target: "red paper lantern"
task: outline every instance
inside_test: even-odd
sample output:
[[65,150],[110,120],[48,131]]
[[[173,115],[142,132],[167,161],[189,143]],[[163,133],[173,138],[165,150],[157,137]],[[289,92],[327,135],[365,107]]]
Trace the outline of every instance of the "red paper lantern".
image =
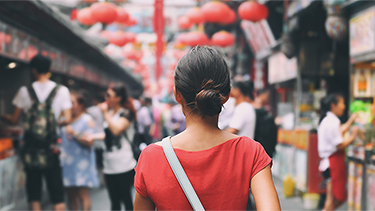
[[70,20],[72,20],[72,21],[77,19],[77,11],[78,13],[77,9],[74,9],[71,11]]
[[181,29],[190,29],[192,27],[192,23],[188,17],[185,16],[181,16],[183,17],[178,18],[178,24]]
[[92,18],[98,22],[104,23],[105,24],[109,24],[114,22],[115,21],[116,21],[118,15],[116,6],[111,3],[105,2],[99,2],[92,5],[91,6]]
[[135,42],[136,40],[136,33],[130,32],[125,32],[124,34],[125,38],[126,36],[127,42]]
[[186,14],[186,17],[188,17],[192,23],[197,24],[203,23],[205,20],[204,14],[202,12],[200,8],[196,7],[189,9]]
[[213,1],[215,2],[209,2],[203,5],[201,9],[201,11],[203,14],[206,22],[220,23],[225,21],[227,18],[230,11],[230,8],[225,4],[221,2],[217,2]]
[[241,4],[238,10],[239,16],[242,18],[240,19],[248,20],[253,22],[257,22],[261,20],[266,19],[268,16],[268,8],[264,5],[257,3],[259,2],[253,1],[248,1]]
[[77,19],[81,24],[86,25],[92,25],[96,23],[97,22],[93,19],[92,14],[92,12],[90,8],[86,8],[79,10],[77,13]]
[[235,39],[233,35],[225,31],[215,33],[212,37],[212,40],[211,40],[213,44],[222,47],[227,47],[233,45],[235,41]]
[[137,19],[133,16],[129,15],[129,18],[127,22],[123,23],[125,26],[129,27],[137,25]]
[[236,21],[237,17],[236,13],[232,10],[229,10],[227,18],[222,22],[221,23],[226,25],[234,23]]
[[117,14],[118,14],[117,18],[117,22],[122,23],[126,23],[129,19],[129,15],[125,9],[121,8],[117,8]]
[[127,44],[128,40],[127,41],[127,37],[124,32],[119,31],[118,32],[114,32],[110,37],[109,42],[114,45],[121,47],[122,47]]
[[134,33],[128,32],[125,33],[121,31],[116,32],[104,31],[102,33],[101,31],[101,36],[107,39],[108,39],[109,43],[110,43],[117,46],[122,47],[128,43],[129,42],[134,42],[135,38],[136,35]]
[[186,38],[186,44],[193,47],[199,45],[209,45],[210,43],[210,41],[205,33],[199,32],[190,32],[186,35],[185,40]]
[[139,61],[143,56],[143,52],[141,51],[137,51],[133,49],[131,50],[129,50],[123,51],[123,55],[128,59],[135,60],[135,61]]

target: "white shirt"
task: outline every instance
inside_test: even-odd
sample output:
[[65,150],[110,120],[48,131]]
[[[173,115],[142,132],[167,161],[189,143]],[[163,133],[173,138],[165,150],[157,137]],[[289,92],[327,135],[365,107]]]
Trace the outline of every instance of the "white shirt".
[[152,123],[152,121],[149,110],[146,106],[144,106],[140,108],[140,109],[137,113],[137,120],[139,133],[144,133],[144,131],[145,127],[150,126]]
[[320,158],[322,159],[319,166],[319,170],[322,172],[329,168],[329,156],[330,156],[337,151],[337,145],[338,145],[343,142],[343,138],[340,127],[341,123],[339,119],[336,115],[331,112],[327,112],[327,116],[323,119],[318,128],[318,150]]
[[[103,162],[104,166],[103,171],[106,174],[117,174],[126,172],[131,170],[135,167],[137,162],[134,158],[131,146],[128,140],[127,140],[123,134],[121,137],[121,149],[117,149],[114,145],[111,152],[104,149],[103,158]],[[134,124],[132,120],[132,124],[126,130],[127,134],[129,138],[134,136]],[[116,114],[112,116],[112,121],[116,121],[120,118],[120,114],[125,110],[121,108]],[[108,127],[108,123],[105,122],[103,126]]]
[[227,128],[228,127],[234,112],[235,104],[235,99],[231,97],[230,97],[226,103],[224,105],[222,111],[219,115],[219,123],[218,121],[219,128],[223,130]]
[[238,134],[236,135],[242,136],[246,136],[252,139],[254,138],[255,126],[256,120],[256,116],[254,107],[249,103],[245,102],[241,103],[235,107],[232,119],[231,120],[229,126],[229,128],[233,128],[238,130]]
[[[68,88],[64,86],[60,86],[57,92],[55,97],[52,102],[52,108],[54,112],[55,118],[57,120],[63,110],[70,109],[72,106],[70,95]],[[26,113],[30,109],[32,105],[32,101],[29,94],[27,87],[23,86],[19,90],[13,100],[13,105],[21,109]],[[48,81],[43,83],[36,81],[32,85],[38,98],[40,102],[44,102],[52,90],[56,85],[56,83],[52,81]]]

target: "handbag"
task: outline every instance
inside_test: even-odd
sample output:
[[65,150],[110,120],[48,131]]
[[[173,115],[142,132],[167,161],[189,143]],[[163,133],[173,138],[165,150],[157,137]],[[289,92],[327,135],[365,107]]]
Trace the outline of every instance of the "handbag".
[[195,211],[200,210],[198,211],[203,211],[205,210],[198,197],[187,176],[176,155],[173,149],[171,142],[170,137],[167,137],[162,140],[162,145],[164,153],[169,163],[169,164],[173,171],[175,176],[176,177],[190,204]]

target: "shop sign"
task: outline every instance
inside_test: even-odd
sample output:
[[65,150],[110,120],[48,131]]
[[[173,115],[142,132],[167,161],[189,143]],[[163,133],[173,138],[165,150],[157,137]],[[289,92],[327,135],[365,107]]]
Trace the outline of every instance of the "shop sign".
[[259,60],[269,55],[270,51],[270,47],[276,44],[275,38],[274,37],[266,20],[263,20],[259,22],[254,23],[254,22],[244,20],[242,21],[241,22],[241,26],[245,34],[247,40],[251,47],[256,59]]
[[350,55],[353,56],[374,51],[375,51],[375,6],[367,9],[350,19]]
[[271,84],[281,82],[292,79],[297,77],[297,61],[296,57],[291,58],[293,59],[288,59],[283,53],[279,52],[269,57],[268,82]]

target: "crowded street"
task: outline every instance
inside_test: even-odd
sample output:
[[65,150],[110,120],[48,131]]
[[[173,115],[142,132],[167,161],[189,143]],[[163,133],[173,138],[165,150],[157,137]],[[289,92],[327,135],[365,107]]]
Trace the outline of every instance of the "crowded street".
[[28,0],[16,1],[0,1],[0,211],[21,210],[83,210],[327,210],[375,211],[375,1],[351,0]]

